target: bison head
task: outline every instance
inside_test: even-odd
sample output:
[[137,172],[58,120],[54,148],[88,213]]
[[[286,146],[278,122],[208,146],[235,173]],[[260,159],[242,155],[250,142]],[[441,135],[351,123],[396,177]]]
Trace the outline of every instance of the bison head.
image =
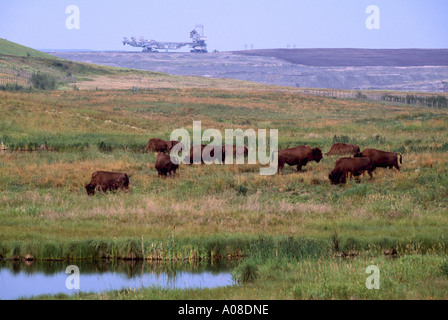
[[90,183],[86,185],[85,188],[87,192],[87,193],[89,196],[93,196],[95,193],[95,185],[91,183]]
[[341,173],[334,170],[329,173],[329,179],[332,185],[333,184],[337,184],[341,183]]
[[317,162],[318,164],[323,157],[322,154],[321,149],[317,148],[315,148],[312,150],[313,154],[313,160]]
[[363,157],[362,153],[360,151],[356,151],[358,152],[354,153],[353,157]]

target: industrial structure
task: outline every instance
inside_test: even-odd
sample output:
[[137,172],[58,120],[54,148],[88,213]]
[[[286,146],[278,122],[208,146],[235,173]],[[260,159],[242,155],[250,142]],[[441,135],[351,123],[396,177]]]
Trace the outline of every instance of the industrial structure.
[[141,47],[143,52],[158,52],[158,49],[165,49],[166,51],[171,50],[177,50],[185,46],[189,45],[191,49],[190,52],[195,53],[206,53],[207,51],[206,37],[204,33],[204,25],[196,25],[194,29],[190,33],[191,42],[162,42],[154,40],[147,40],[142,37],[138,39],[132,36],[130,40],[124,36],[123,45],[129,45],[135,47]]

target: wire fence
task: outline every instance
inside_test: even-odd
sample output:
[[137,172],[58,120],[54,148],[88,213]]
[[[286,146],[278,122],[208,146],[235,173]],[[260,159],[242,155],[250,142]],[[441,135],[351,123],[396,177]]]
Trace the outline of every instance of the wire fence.
[[388,92],[372,91],[350,90],[313,89],[297,89],[300,94],[311,96],[326,97],[344,99],[351,99],[363,101],[378,101],[390,104],[404,105],[402,104],[436,108],[448,108],[448,99],[446,94],[440,94],[436,95],[428,93],[398,93],[396,92],[392,93]]
[[26,78],[15,76],[4,76],[0,75],[0,85],[5,85],[10,84],[17,85],[25,87],[27,87],[31,86],[31,83],[30,78]]

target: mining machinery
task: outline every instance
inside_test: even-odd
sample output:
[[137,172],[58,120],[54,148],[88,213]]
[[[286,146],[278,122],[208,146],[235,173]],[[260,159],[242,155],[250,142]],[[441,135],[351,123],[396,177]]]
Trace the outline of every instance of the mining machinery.
[[147,40],[142,37],[138,39],[132,36],[130,40],[124,36],[123,45],[129,45],[135,47],[139,47],[143,48],[141,52],[158,52],[158,50],[177,50],[187,45],[191,48],[190,52],[195,53],[207,53],[206,37],[204,34],[204,29],[203,25],[196,25],[194,29],[190,33],[191,42],[162,42],[154,40]]

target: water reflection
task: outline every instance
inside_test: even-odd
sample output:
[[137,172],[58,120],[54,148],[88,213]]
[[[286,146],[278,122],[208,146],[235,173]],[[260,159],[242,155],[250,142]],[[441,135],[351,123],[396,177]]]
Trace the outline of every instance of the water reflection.
[[[170,289],[209,288],[234,285],[230,270],[232,266],[228,263],[224,264],[165,262],[159,263],[140,261],[114,261],[101,260],[97,261],[47,262],[38,261],[34,262],[0,261],[0,299],[14,299],[44,294],[56,294],[60,293],[71,294],[81,291],[86,292],[102,292],[127,288],[134,289],[153,286]],[[64,272],[68,265],[77,265],[80,271],[80,290],[68,290],[65,285],[66,280],[69,275]]]

